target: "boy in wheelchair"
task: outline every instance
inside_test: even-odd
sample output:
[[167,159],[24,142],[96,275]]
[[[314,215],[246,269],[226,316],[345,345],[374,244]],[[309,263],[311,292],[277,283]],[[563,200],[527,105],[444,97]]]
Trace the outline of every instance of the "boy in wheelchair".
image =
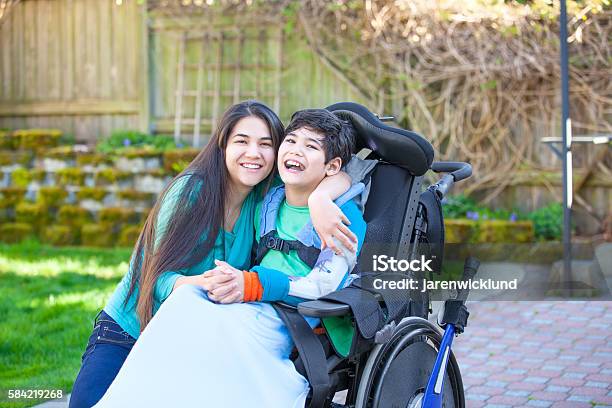
[[[237,275],[239,284],[235,290],[243,294],[242,304],[214,304],[207,299],[223,302],[221,297],[192,286],[181,287],[168,298],[141,336],[112,385],[97,406],[220,406],[303,407],[310,390],[308,381],[297,372],[289,358],[293,345],[286,326],[270,303],[281,301],[292,306],[304,300],[316,299],[346,285],[348,277],[356,262],[356,257],[365,236],[366,224],[360,211],[352,199],[362,188],[355,186],[336,201],[349,222],[349,227],[358,239],[357,248],[346,248],[338,241],[339,255],[328,248],[320,249],[320,242],[311,224],[307,204],[309,195],[324,177],[336,174],[352,155],[354,134],[350,125],[325,109],[297,111],[286,130],[286,135],[279,149],[277,164],[280,176],[285,185],[271,189],[257,209],[255,220],[257,237],[256,266],[250,271],[240,271],[223,262],[217,262],[218,270]],[[225,298],[233,298],[232,291],[219,287]],[[311,318],[307,321],[312,328],[319,324],[319,319]],[[179,318],[188,310],[189,320]]]

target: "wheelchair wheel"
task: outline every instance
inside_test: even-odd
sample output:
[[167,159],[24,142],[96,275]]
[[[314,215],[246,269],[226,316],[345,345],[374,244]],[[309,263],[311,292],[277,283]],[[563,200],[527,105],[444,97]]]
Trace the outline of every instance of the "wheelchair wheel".
[[[386,343],[375,347],[369,356],[361,375],[355,402],[355,408],[385,408],[389,407],[416,408],[421,408],[421,402],[433,367],[436,359],[442,336],[438,328],[428,321],[417,317],[410,317],[403,320],[398,326],[392,338]],[[459,369],[452,351],[444,380],[443,393],[443,407],[450,408],[465,408],[465,403],[463,385]]]

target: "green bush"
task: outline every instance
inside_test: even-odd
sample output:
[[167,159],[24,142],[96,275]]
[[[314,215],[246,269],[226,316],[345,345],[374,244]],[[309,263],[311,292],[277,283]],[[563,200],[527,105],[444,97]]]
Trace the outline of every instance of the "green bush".
[[117,192],[117,197],[124,200],[133,201],[151,201],[156,195],[153,193],[139,191],[132,189],[128,190],[124,190]]
[[66,190],[58,187],[41,187],[38,192],[38,201],[43,204],[50,207],[56,207],[60,205],[64,201],[68,194]]
[[11,150],[17,147],[17,139],[13,137],[12,133],[8,131],[0,131],[0,149],[7,149]]
[[142,225],[138,225],[134,226],[130,225],[122,228],[119,235],[118,244],[120,246],[129,247],[133,247],[138,239],[141,231],[143,227]]
[[76,194],[79,200],[89,199],[97,201],[103,201],[108,192],[102,188],[98,187],[82,187]]
[[5,188],[0,188],[0,202],[2,203],[2,207],[13,206],[18,202],[22,200],[26,193],[26,189],[22,187],[7,187]]
[[11,173],[11,177],[12,185],[19,187],[27,187],[31,180],[30,172],[24,168],[17,168]]
[[115,225],[120,224],[124,224],[128,223],[133,220],[137,217],[136,213],[133,209],[129,208],[123,208],[117,207],[115,208],[105,208],[100,210],[99,215],[99,219],[101,223],[106,223]]
[[0,225],[0,241],[8,243],[15,243],[20,242],[26,238],[33,236],[34,229],[31,225],[24,223],[9,223]]
[[74,185],[83,186],[85,178],[85,173],[79,168],[65,168],[63,169],[59,169],[56,174],[57,174],[58,182],[63,185]]
[[13,132],[14,137],[19,141],[18,143],[19,147],[23,149],[38,150],[42,148],[54,147],[57,146],[62,135],[62,131],[55,129],[23,129],[21,130],[17,130]]
[[44,229],[43,236],[43,241],[52,245],[57,246],[73,245],[77,244],[77,236],[75,232],[71,227],[63,225],[56,225],[54,226],[50,226]]
[[87,224],[82,227],[81,234],[82,245],[86,246],[101,247],[110,247],[114,245],[115,241],[115,235],[113,232],[113,228],[112,224],[101,223],[97,224]]
[[59,223],[63,225],[74,226],[81,226],[91,221],[92,218],[90,212],[84,208],[76,206],[70,205],[66,205],[59,208],[57,217]]
[[166,172],[173,174],[177,174],[184,170],[191,161],[198,155],[200,151],[199,149],[190,148],[188,149],[172,150],[164,152],[163,161],[163,167]]
[[30,182],[34,180],[38,181],[42,181],[44,179],[45,173],[42,169],[36,169],[16,168],[11,174],[12,184],[17,187],[27,187]]
[[453,196],[449,196],[446,200],[443,206],[443,212],[445,219],[460,219],[465,218],[476,221],[483,220],[504,220],[515,221],[525,219],[524,214],[518,210],[492,209],[478,204],[474,199],[463,194]]
[[0,166],[7,165],[15,164],[19,164],[23,166],[28,166],[32,160],[33,156],[31,152],[25,151],[18,151],[2,150],[0,153]]
[[84,154],[80,154],[76,156],[76,160],[77,166],[81,167],[85,165],[94,165],[92,166],[103,164],[112,164],[112,159],[104,154],[94,153],[86,153]]
[[59,146],[47,150],[43,154],[39,154],[39,156],[47,157],[60,160],[71,160],[76,158],[76,153],[72,146]]
[[16,221],[19,223],[26,223],[32,225],[36,230],[40,230],[48,221],[48,208],[40,203],[33,203],[21,202],[15,207]]
[[113,168],[107,168],[100,171],[96,173],[96,184],[115,184],[118,180],[122,180],[129,179],[132,175],[131,173],[123,171]]
[[125,150],[131,150],[135,148],[143,148],[147,147],[152,150],[161,151],[182,147],[186,144],[183,142],[176,144],[172,136],[162,135],[151,135],[137,131],[131,130],[121,130],[113,132],[109,137],[102,140],[97,144],[96,149],[98,152],[107,154],[114,153],[119,153]]
[[561,204],[557,203],[553,203],[549,205],[538,209],[530,213],[527,217],[534,223],[535,234],[536,238],[542,240],[560,240],[562,235],[563,227],[563,208]]
[[534,234],[534,230],[532,222],[528,221],[522,221],[514,222],[503,220],[487,220],[479,223],[478,236],[477,240],[481,243],[524,243],[533,242]]

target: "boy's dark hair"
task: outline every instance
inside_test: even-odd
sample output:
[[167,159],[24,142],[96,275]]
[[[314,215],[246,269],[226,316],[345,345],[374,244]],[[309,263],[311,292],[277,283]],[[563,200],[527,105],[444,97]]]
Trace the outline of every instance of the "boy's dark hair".
[[295,112],[292,116],[291,120],[285,131],[285,136],[294,131],[301,128],[306,128],[324,136],[323,144],[325,152],[325,159],[326,163],[336,157],[341,157],[343,167],[350,161],[354,148],[355,131],[352,125],[347,121],[341,119],[331,112],[325,109],[306,109]]

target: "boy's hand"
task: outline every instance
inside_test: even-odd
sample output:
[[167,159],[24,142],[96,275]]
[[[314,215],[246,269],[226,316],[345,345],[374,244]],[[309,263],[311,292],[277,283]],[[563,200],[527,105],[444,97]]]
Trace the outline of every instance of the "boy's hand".
[[207,272],[203,275],[216,276],[221,275],[232,276],[232,279],[223,283],[214,285],[208,292],[208,297],[215,302],[225,304],[238,302],[242,302],[244,290],[244,277],[243,272],[220,260],[215,260],[216,268],[213,270]]
[[356,252],[357,237],[347,226],[351,224],[348,219],[336,204],[328,196],[312,193],[308,201],[310,214],[313,225],[322,242],[321,251],[327,247],[334,251],[336,254],[340,255],[342,251],[334,241],[334,237],[352,252]]

